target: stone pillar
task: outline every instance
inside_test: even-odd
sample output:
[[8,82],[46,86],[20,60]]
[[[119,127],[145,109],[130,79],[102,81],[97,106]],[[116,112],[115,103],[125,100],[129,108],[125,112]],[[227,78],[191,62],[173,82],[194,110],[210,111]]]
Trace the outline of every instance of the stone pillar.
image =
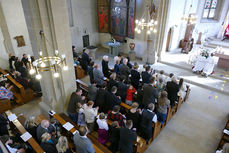
[[[30,9],[32,26],[35,39],[37,45],[37,49],[42,50],[44,56],[52,56],[55,54],[55,50],[58,50],[60,55],[65,53],[68,67],[69,67],[68,71],[63,71],[59,68],[60,78],[54,78],[52,73],[49,71],[45,72],[41,72],[42,76],[41,83],[42,91],[43,95],[42,100],[45,103],[56,112],[63,112],[67,105],[68,100],[71,94],[76,88],[75,76],[73,64],[73,57],[71,47],[71,42],[69,22],[67,11],[66,1],[62,0],[28,0]],[[42,29],[47,40],[43,40],[41,41],[39,33]],[[35,51],[34,55],[38,55],[38,51]]]

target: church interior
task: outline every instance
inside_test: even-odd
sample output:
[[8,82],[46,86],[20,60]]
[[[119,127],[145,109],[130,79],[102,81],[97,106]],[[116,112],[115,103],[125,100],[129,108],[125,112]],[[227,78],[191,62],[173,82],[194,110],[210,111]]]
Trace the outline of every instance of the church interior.
[[229,0],[0,0],[0,153],[108,153],[229,153]]

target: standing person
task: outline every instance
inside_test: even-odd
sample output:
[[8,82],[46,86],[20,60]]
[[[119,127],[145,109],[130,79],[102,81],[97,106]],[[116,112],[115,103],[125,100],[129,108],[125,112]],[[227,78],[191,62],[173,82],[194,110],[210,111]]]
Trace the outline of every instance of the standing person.
[[95,103],[95,106],[99,106],[99,112],[105,112],[105,113],[107,112],[105,106],[106,108],[106,103],[107,95],[109,95],[109,92],[105,89],[106,87],[105,83],[104,85],[100,86],[97,92]]
[[193,69],[194,74],[195,73],[199,73],[203,70],[206,63],[206,59],[204,55],[204,53],[202,53],[202,54],[198,56],[197,60]]
[[135,62],[132,70],[131,71],[131,83],[137,91],[138,87],[139,89],[140,77],[140,73],[138,72],[138,68],[139,68],[138,64]]
[[127,80],[128,78],[130,73],[130,69],[127,65],[128,59],[126,58],[124,59],[123,60],[123,64],[120,65],[120,75],[124,75],[126,78]]
[[114,106],[114,107],[112,111],[110,109],[107,114],[107,118],[112,121],[118,121],[119,125],[122,126],[123,124],[124,117],[122,115],[119,111],[120,111],[120,107],[121,106],[118,105]]
[[42,120],[41,123],[37,128],[36,133],[38,141],[41,142],[42,138],[42,135],[45,133],[49,133],[49,132],[48,128],[50,124],[48,120]]
[[97,116],[99,107],[93,108],[94,102],[92,101],[88,101],[88,103],[86,104],[84,104],[84,108],[85,120],[90,133],[93,132],[94,128],[95,117]]
[[88,88],[88,93],[87,97],[89,101],[95,101],[96,99],[97,92],[98,88],[95,86],[97,85],[95,81],[92,81],[92,85],[91,83]]
[[1,113],[0,116],[0,136],[6,135],[10,134],[8,132],[8,128],[7,127],[9,123],[6,118],[5,119]]
[[132,120],[128,120],[126,121],[126,125],[125,127],[121,127],[120,130],[120,139],[119,143],[120,145],[120,153],[133,153],[133,142],[137,140],[137,135],[135,130],[132,130],[133,124]]
[[27,54],[23,54],[23,58],[20,60],[23,62],[24,66],[28,67],[27,66],[28,59]]
[[88,69],[88,73],[90,78],[90,82],[92,85],[92,83],[94,79],[93,71],[94,67],[94,61],[92,61],[91,60],[90,65]]
[[172,107],[175,106],[175,102],[178,101],[178,95],[179,89],[179,85],[177,84],[176,77],[173,76],[172,79],[172,81],[167,82],[166,88],[168,93],[168,99],[170,100],[170,104]]
[[114,86],[118,87],[118,82],[117,84],[116,78],[117,74],[116,73],[112,73],[110,76],[108,86],[108,91],[111,91],[111,88]]
[[155,103],[157,98],[158,98],[158,92],[156,88],[154,87],[155,77],[153,77],[149,80],[149,84],[145,84],[143,87],[143,100],[142,102],[143,106],[147,107],[147,105],[151,103]]
[[105,55],[104,57],[103,55],[102,65],[102,69],[103,73],[106,78],[109,78],[109,69],[110,71],[108,64],[109,63],[109,59],[107,55]]
[[15,57],[11,52],[9,55],[9,67],[11,71],[14,69],[15,69],[14,62],[15,64]]
[[133,128],[139,129],[140,121],[140,119],[141,115],[140,117],[141,111],[141,110],[137,108],[139,107],[138,103],[134,102],[131,106],[131,108],[126,115],[127,120],[132,120],[133,122]]
[[119,147],[120,133],[119,123],[116,121],[114,121],[113,123],[112,121],[110,136],[109,140],[111,144],[109,147],[109,149],[113,152],[111,153],[115,153],[117,152]]
[[41,139],[41,145],[40,145],[43,150],[47,153],[58,153],[58,152],[52,140],[51,139],[51,135],[50,134],[46,132],[47,133],[42,134]]
[[99,84],[100,86],[104,84],[104,76],[100,69],[99,68],[99,64],[95,64],[94,66],[93,73],[94,79],[98,86]]
[[122,75],[120,78],[120,80],[117,85],[117,95],[120,96],[122,101],[125,101],[126,100],[126,96],[128,87],[124,82],[125,82],[125,76]]
[[73,58],[78,58],[77,51],[76,53],[76,48],[73,44],[72,48]]
[[21,77],[25,79],[29,78],[28,77],[28,70],[23,66],[23,62],[18,62],[18,72],[22,73],[21,74]]
[[116,56],[114,59],[115,63],[114,68],[114,72],[117,74],[119,74],[120,70],[120,59]]
[[73,153],[70,148],[69,149],[67,137],[63,136],[62,136],[58,139],[58,143],[56,144],[56,148],[58,152],[59,153]]
[[131,70],[133,66],[130,62],[130,59],[131,58],[127,57],[128,62],[127,60],[127,65]]
[[82,54],[81,65],[85,73],[86,76],[88,71],[88,67],[89,65],[91,60],[89,56],[89,50],[85,49],[87,50],[84,50]]
[[35,138],[36,141],[37,139],[36,131],[37,127],[37,126],[35,122],[35,117],[33,116],[31,116],[28,118],[27,119],[25,122],[24,126],[27,131],[31,134],[33,138]]
[[73,135],[73,139],[76,149],[77,153],[95,153],[95,151],[92,144],[91,140],[87,138],[88,130],[86,126],[80,126],[78,132],[77,130],[74,136]]
[[143,86],[146,82],[146,84],[150,82],[149,81],[152,76],[150,72],[151,70],[150,66],[146,66],[145,69],[146,70],[141,73],[142,77],[142,84]]
[[127,90],[126,97],[126,104],[131,105],[132,105],[133,98],[133,94],[136,93],[136,90],[131,84]]
[[70,98],[67,110],[67,112],[70,118],[73,122],[77,123],[78,116],[77,115],[76,110],[78,109],[77,105],[78,107],[77,103],[79,103],[83,104],[85,99],[85,97],[80,95],[82,95],[82,90],[78,88],[76,91],[77,92],[73,92]]
[[212,73],[214,69],[215,64],[213,56],[215,55],[212,53],[211,54],[206,60],[206,65],[204,67],[202,75],[207,77],[208,75],[212,74]]
[[104,145],[108,140],[108,128],[109,130],[105,114],[104,113],[100,113],[96,122],[97,122],[98,126],[98,141],[102,144]]
[[157,122],[157,117],[155,113],[153,112],[154,108],[155,107],[153,103],[150,103],[146,109],[143,109],[141,119],[141,125],[140,123],[141,133],[143,138],[146,139],[146,143],[148,144],[148,142],[152,137],[153,133],[152,124],[153,122]]
[[105,110],[105,114],[108,110],[112,110],[115,105],[120,105],[121,101],[121,97],[119,96],[117,96],[115,95],[117,91],[117,87],[114,86],[114,88],[113,86],[110,93],[109,91],[106,97],[106,102],[105,106],[103,106]]
[[162,91],[161,94],[160,99],[159,97],[158,102],[157,113],[158,121],[160,121],[162,125],[163,125],[166,120],[167,112],[168,107],[169,109],[170,102],[167,97],[167,93],[166,91]]
[[160,76],[159,79],[156,84],[156,89],[157,87],[159,98],[160,96],[162,91],[164,90],[165,86],[165,85],[162,78]]

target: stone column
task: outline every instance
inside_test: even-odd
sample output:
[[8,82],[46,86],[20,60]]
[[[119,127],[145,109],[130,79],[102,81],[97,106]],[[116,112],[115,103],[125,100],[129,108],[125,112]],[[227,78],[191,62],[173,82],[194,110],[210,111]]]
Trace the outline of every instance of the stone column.
[[[41,82],[42,92],[43,94],[42,101],[46,104],[52,109],[57,112],[63,112],[67,105],[68,100],[71,94],[76,88],[75,76],[73,64],[73,57],[71,47],[71,43],[70,30],[67,11],[66,1],[62,0],[28,0],[31,15],[31,19],[32,27],[35,38],[36,43],[32,44],[36,44],[38,49],[42,51],[44,56],[52,56],[55,54],[55,50],[58,50],[60,55],[65,53],[68,67],[69,67],[68,71],[63,71],[59,68],[60,78],[54,78],[52,73],[49,71],[45,72],[41,72],[42,76]],[[43,30],[45,36],[47,40],[40,40],[39,30]],[[33,54],[38,55],[38,50]]]

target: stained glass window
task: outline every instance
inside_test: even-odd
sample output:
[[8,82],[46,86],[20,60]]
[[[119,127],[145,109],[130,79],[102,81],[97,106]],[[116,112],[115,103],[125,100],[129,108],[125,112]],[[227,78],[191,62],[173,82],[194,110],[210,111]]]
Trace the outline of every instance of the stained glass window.
[[206,0],[205,3],[204,7],[203,18],[212,19],[215,17],[216,8],[217,4],[217,0]]

